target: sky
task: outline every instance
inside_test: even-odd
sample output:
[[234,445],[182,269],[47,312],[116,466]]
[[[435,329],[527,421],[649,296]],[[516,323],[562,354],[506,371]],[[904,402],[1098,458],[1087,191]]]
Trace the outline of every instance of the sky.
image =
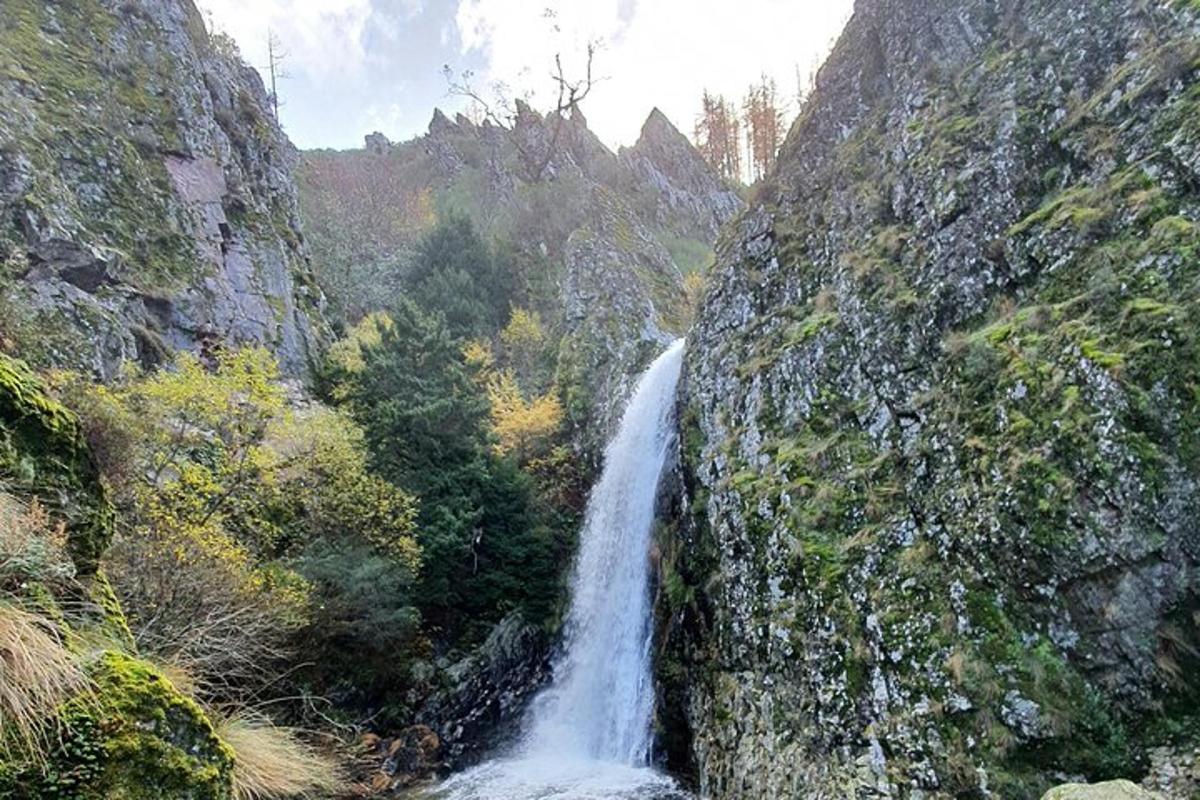
[[397,142],[425,133],[435,106],[449,113],[466,109],[466,99],[450,94],[444,66],[457,76],[470,72],[473,87],[490,98],[497,83],[507,87],[505,96],[527,96],[536,108],[554,104],[552,71],[556,54],[562,54],[567,77],[583,75],[588,42],[598,42],[593,74],[599,79],[581,107],[593,131],[611,147],[633,144],[649,112],[657,106],[683,131],[690,134],[704,89],[738,98],[763,74],[773,77],[793,112],[797,90],[824,58],[852,11],[853,0],[376,0],[196,0],[211,25],[234,38],[247,61],[266,73],[268,30],[279,40],[286,55],[280,90],[282,123],[292,140],[302,148],[360,148],[364,135],[378,130]]

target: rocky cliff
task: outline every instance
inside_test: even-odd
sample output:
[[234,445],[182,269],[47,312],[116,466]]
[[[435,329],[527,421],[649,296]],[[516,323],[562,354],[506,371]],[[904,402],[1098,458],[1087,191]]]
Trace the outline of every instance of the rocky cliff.
[[125,358],[153,364],[174,348],[196,349],[221,341],[261,343],[274,350],[289,375],[304,374],[322,339],[321,295],[310,274],[290,173],[297,155],[273,119],[262,82],[221,37],[211,40],[191,0],[84,0],[66,5],[29,0],[11,0],[0,18],[0,243],[1,335],[10,347],[37,364],[70,365],[108,377]]
[[[683,135],[657,110],[650,114],[637,144],[614,155],[590,130],[582,114],[543,116],[521,102],[511,129],[435,112],[427,135],[397,145],[374,133],[363,151],[306,153],[299,177],[306,224],[322,266],[321,280],[342,313],[350,318],[385,305],[404,290],[404,260],[418,235],[440,216],[465,215],[491,239],[507,244],[515,254],[517,303],[537,310],[562,342],[558,371],[568,415],[582,449],[597,457],[635,376],[662,347],[686,328],[690,313],[682,288],[683,275],[706,268],[719,227],[743,208],[743,201],[707,165]],[[392,209],[392,215],[370,213],[380,207]]]
[[718,249],[716,274],[690,340],[681,404],[683,493],[663,546],[664,714],[675,761],[692,769],[708,797],[1031,797],[1059,778],[1144,777],[1151,748],[1186,745],[1196,740],[1200,627],[1200,8],[1194,1],[1075,0],[862,0],[784,146],[776,173]]

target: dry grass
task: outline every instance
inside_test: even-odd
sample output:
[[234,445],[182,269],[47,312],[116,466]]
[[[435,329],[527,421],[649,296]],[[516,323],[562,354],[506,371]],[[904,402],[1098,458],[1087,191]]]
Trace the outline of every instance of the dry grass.
[[29,580],[60,582],[74,577],[74,568],[67,553],[67,538],[64,524],[52,519],[43,506],[35,499],[27,504],[0,490],[0,586],[15,586]]
[[9,758],[40,762],[51,745],[57,730],[55,720],[60,707],[69,700],[88,690],[88,680],[74,654],[68,650],[55,626],[44,617],[0,602],[0,753]]
[[235,752],[233,781],[235,800],[276,800],[284,798],[311,798],[335,796],[345,787],[336,762],[302,740],[295,729],[276,726],[260,715],[249,712],[242,712],[218,721],[218,734]]

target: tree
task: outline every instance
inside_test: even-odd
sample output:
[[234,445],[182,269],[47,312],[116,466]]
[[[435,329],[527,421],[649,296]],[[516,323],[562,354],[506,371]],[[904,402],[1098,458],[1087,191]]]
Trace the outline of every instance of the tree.
[[478,235],[469,219],[462,216],[453,216],[441,222],[420,241],[412,269],[408,277],[409,297],[425,310],[441,314],[452,336],[462,339],[493,335],[508,319],[512,292],[512,270],[497,258],[484,240]]
[[411,301],[402,301],[388,325],[377,325],[378,344],[368,342],[376,335],[361,336],[360,357],[352,370],[333,368],[340,392],[365,429],[373,463],[383,476],[419,497],[418,532],[424,562],[416,595],[423,617],[452,641],[479,639],[506,611],[523,607],[531,619],[544,619],[552,612],[558,589],[559,543],[534,511],[531,479],[519,470],[514,460],[497,455],[489,422],[490,407],[484,389],[474,379],[466,363],[461,344],[440,314],[429,314]]
[[751,86],[743,102],[743,116],[750,176],[755,181],[762,179],[773,168],[783,135],[783,116],[779,105],[777,88],[773,79],[764,74],[759,83]]
[[740,182],[742,174],[740,124],[737,111],[733,104],[720,95],[714,95],[705,90],[702,99],[702,109],[695,126],[694,136],[698,150],[709,165],[728,180]]
[[531,457],[544,451],[561,428],[563,417],[563,410],[556,393],[552,391],[528,401],[523,397],[513,373],[506,370],[495,375],[488,381],[487,388],[492,426],[498,439],[496,447],[498,454],[515,456],[518,462],[523,464]]
[[535,392],[541,387],[547,340],[546,333],[538,313],[521,308],[513,308],[508,324],[499,334],[505,359],[511,367],[520,386],[527,393]]
[[[216,700],[255,693],[285,663],[293,645],[320,646],[332,635],[323,611],[345,601],[354,588],[334,582],[315,583],[307,570],[313,553],[345,549],[375,560],[372,570],[394,588],[414,584],[421,555],[414,534],[416,511],[414,498],[369,471],[364,433],[345,413],[314,405],[295,412],[285,405],[275,362],[262,348],[219,349],[211,366],[188,354],[179,355],[171,368],[152,373],[128,370],[114,386],[98,386],[74,377],[64,388],[73,398],[121,512],[117,536],[104,564],[127,613],[139,647],[144,653],[188,667]],[[416,616],[409,591],[394,593],[381,603],[401,617]],[[356,643],[355,653],[368,647],[366,640]]]
[[77,379],[68,389],[99,456],[120,511],[118,534],[104,559],[106,569],[125,608],[140,650],[160,658],[186,664],[200,679],[225,695],[262,680],[286,655],[289,632],[303,624],[307,593],[303,578],[268,565],[262,556],[273,547],[271,526],[247,525],[239,531],[240,508],[260,485],[267,456],[261,440],[272,418],[283,412],[283,398],[275,362],[263,349],[220,350],[210,368],[191,354],[180,354],[171,368],[147,375],[131,369],[114,386],[94,386]]
[[270,83],[270,98],[276,124],[280,121],[279,109],[280,103],[278,88],[278,82],[290,77],[284,70],[283,66],[289,55],[284,49],[281,41],[273,31],[268,31],[267,39],[268,61],[268,71]]

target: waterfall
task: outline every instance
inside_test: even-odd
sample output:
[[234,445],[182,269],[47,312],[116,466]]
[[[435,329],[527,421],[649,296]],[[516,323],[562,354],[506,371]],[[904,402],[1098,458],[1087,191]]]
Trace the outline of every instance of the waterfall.
[[682,361],[683,341],[679,339],[657,358],[642,376],[625,411],[618,432],[606,448],[602,475],[590,494],[571,585],[571,607],[566,621],[564,654],[555,665],[552,682],[532,703],[521,747],[515,758],[492,762],[449,780],[434,795],[459,800],[507,800],[683,797],[669,779],[648,768],[654,700],[651,655],[653,633],[650,590],[650,553],[656,499],[661,471],[674,434],[673,403]]
[[553,683],[533,705],[528,743],[529,753],[558,753],[638,766],[648,762],[654,694],[650,660],[652,630],[649,589],[651,537],[659,478],[673,430],[672,407],[684,346],[680,340],[663,353],[644,374],[623,416],[619,431],[606,449],[602,474],[589,499],[572,584],[572,604],[567,621],[565,655],[555,668]]

